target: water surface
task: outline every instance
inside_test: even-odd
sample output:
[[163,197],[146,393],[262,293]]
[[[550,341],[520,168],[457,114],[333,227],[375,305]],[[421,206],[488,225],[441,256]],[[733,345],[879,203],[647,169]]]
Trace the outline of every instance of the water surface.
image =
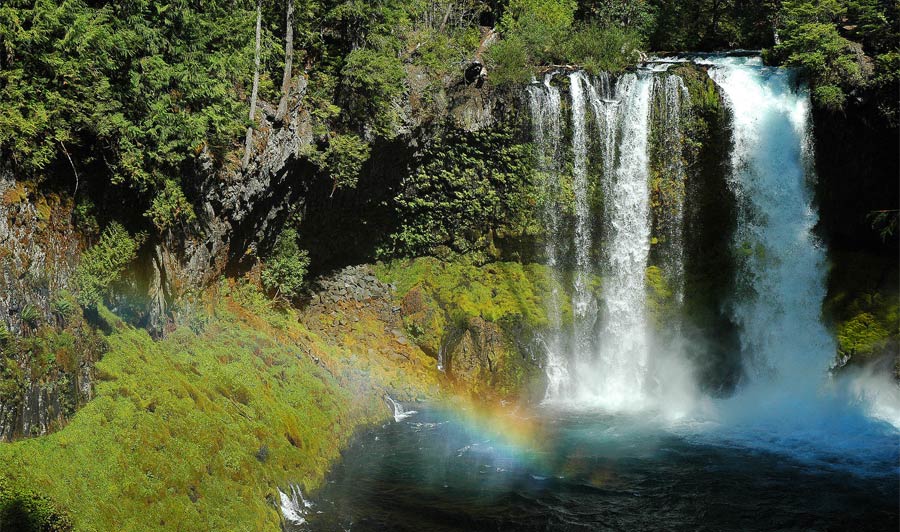
[[666,426],[647,415],[631,416],[547,411],[496,430],[443,410],[425,409],[408,419],[359,433],[329,475],[326,486],[313,495],[302,530],[409,531],[766,530],[898,530],[898,462],[896,430],[886,425],[872,433],[886,453],[866,457],[865,467],[836,455],[809,460],[815,449],[795,454],[737,445],[731,440],[680,425]]

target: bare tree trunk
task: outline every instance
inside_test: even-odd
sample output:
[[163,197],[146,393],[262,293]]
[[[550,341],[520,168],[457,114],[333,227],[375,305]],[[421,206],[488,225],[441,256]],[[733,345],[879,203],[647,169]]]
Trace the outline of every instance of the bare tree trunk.
[[257,5],[257,13],[255,39],[255,66],[251,98],[251,103],[249,117],[251,124],[247,129],[245,151],[242,165],[245,170],[248,166],[252,148],[253,127],[252,123],[255,119],[258,93],[260,61],[261,33],[261,17],[262,19],[261,6],[262,0],[258,0]]
[[281,99],[276,114],[275,120],[281,122],[287,113],[292,74],[293,46],[293,22],[294,0],[286,0],[286,23],[285,46],[285,62],[282,86],[282,92]]

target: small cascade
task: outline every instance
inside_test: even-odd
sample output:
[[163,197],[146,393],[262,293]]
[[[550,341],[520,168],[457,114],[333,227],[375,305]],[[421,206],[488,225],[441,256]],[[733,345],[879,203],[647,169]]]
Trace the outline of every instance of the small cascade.
[[573,347],[578,354],[588,353],[592,345],[591,335],[596,317],[597,305],[590,286],[593,269],[591,262],[592,240],[591,228],[593,215],[590,211],[588,173],[588,133],[587,128],[588,96],[593,103],[596,94],[586,74],[580,70],[570,74],[570,86],[572,114],[573,183],[575,220],[574,243],[575,266],[572,301],[574,324]]
[[[545,224],[548,232],[546,254],[556,285],[568,277],[560,270],[571,267],[570,301],[557,291],[552,294],[549,311],[554,334],[547,339],[547,401],[595,404],[614,409],[637,407],[643,404],[650,352],[650,342],[646,311],[646,271],[649,259],[651,229],[649,144],[653,101],[657,106],[671,159],[662,170],[676,194],[671,217],[666,226],[670,257],[666,261],[669,276],[682,284],[683,203],[685,171],[681,156],[681,119],[687,92],[680,77],[643,71],[623,75],[613,84],[606,73],[593,77],[582,71],[568,73],[570,105],[571,137],[564,139],[562,99],[551,74],[529,88],[534,137],[539,156],[539,172],[544,176]],[[573,314],[571,328],[563,332],[561,307],[570,302]],[[604,253],[597,264],[594,259],[597,227],[602,235]],[[603,199],[603,209],[593,212],[591,196],[595,189]],[[599,274],[603,287],[598,301],[593,284]],[[562,206],[571,203],[571,218]],[[564,140],[571,142],[568,150],[563,147]],[[571,165],[565,164],[567,155],[571,157]],[[564,256],[571,248],[571,257]]]
[[419,412],[413,410],[406,411],[403,405],[396,401],[388,395],[385,395],[385,399],[392,409],[394,421],[399,423],[399,422],[404,420]]
[[286,494],[277,488],[279,496],[279,507],[281,514],[285,521],[295,526],[303,525],[307,522],[306,517],[314,504],[304,499],[300,488],[292,483],[289,487],[290,494]]

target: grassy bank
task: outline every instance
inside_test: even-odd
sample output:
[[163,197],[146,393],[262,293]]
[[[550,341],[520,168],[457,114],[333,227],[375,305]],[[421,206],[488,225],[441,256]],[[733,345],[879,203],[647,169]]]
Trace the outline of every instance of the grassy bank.
[[[109,350],[97,367],[99,378],[94,399],[77,413],[66,427],[50,436],[0,445],[0,518],[3,531],[26,506],[38,504],[45,514],[46,500],[70,519],[76,530],[94,531],[117,530],[277,530],[280,517],[275,507],[276,489],[295,482],[306,490],[314,489],[356,427],[385,419],[390,414],[382,399],[384,392],[410,398],[436,395],[438,388],[434,362],[410,347],[403,357],[386,358],[365,350],[353,350],[326,342],[299,323],[295,313],[277,310],[253,288],[224,283],[204,299],[206,310],[162,341],[153,341],[146,332],[124,325],[108,311],[101,314],[114,330],[108,336]],[[34,494],[47,499],[35,502]]]

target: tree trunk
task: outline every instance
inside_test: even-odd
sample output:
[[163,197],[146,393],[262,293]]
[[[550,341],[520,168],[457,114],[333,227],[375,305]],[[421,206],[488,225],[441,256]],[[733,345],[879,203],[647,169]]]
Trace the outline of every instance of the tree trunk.
[[294,0],[286,0],[286,23],[285,46],[285,62],[282,86],[282,93],[280,102],[275,117],[276,122],[282,121],[287,113],[292,74],[293,46],[293,22]]
[[258,0],[257,5],[257,12],[255,40],[255,66],[251,98],[251,103],[249,115],[251,123],[247,130],[246,138],[245,151],[243,161],[243,168],[246,169],[249,164],[250,155],[252,150],[253,122],[255,118],[257,102],[259,81],[260,58],[261,36],[261,17],[262,19],[261,6],[262,0]]

